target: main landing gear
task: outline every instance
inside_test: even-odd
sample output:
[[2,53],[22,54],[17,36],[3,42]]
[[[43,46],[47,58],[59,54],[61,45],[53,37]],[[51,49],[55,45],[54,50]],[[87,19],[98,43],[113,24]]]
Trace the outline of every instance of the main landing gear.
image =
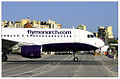
[[78,57],[76,56],[75,55],[76,52],[74,50],[73,54],[74,58],[73,57],[73,61],[77,62],[78,61]]
[[2,62],[3,62],[7,61],[8,57],[7,58],[6,54],[2,54]]
[[8,58],[6,54],[10,53],[9,52],[7,49],[3,48],[2,49],[2,62],[4,62],[8,60]]

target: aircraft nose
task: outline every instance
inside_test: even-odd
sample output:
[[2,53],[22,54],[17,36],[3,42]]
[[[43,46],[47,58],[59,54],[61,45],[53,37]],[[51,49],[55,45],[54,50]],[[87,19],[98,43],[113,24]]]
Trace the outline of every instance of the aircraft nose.
[[103,40],[99,39],[99,47],[103,47],[105,44]]

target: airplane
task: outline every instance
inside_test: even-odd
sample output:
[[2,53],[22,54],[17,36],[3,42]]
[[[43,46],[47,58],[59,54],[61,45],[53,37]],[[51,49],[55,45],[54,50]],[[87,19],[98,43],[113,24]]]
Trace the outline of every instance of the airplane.
[[1,32],[2,44],[2,59],[3,61],[7,61],[8,58],[7,58],[6,54],[10,52],[8,49],[9,48],[17,44],[18,43],[28,43],[28,45],[25,45],[21,46],[21,54],[23,57],[32,58],[40,58],[41,56],[41,52],[46,51],[44,52],[50,51],[54,52],[61,51],[72,51],[74,56],[73,61],[78,61],[78,57],[76,55],[76,51],[86,51],[95,50],[101,48],[103,45],[104,47],[104,42],[100,39],[96,37],[95,36],[93,33],[85,30],[71,28],[67,29],[67,28],[58,29],[54,29],[38,28],[2,28]]

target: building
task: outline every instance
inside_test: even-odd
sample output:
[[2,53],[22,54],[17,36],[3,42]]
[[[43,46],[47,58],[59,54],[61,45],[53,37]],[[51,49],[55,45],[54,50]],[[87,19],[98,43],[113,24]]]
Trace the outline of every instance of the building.
[[34,21],[31,21],[32,26],[33,24],[33,28],[41,28],[40,25],[41,24],[40,21],[37,21],[33,20]]
[[40,23],[41,28],[50,28],[50,24],[46,21],[41,21],[41,25]]
[[109,26],[105,28],[102,26],[100,27],[98,27],[98,37],[103,38],[106,36],[106,38],[113,38],[112,26]]
[[28,22],[24,25],[24,28],[33,28],[31,24]]
[[22,19],[21,21],[19,20],[15,21],[15,23],[12,22],[14,21],[10,21],[4,20],[6,21],[2,22],[2,27],[17,28],[24,28],[24,25],[28,22],[30,21],[28,17],[27,19]]
[[84,25],[79,25],[77,28],[77,29],[86,30],[86,26]]
[[49,19],[48,22],[50,25],[49,29],[50,28],[62,28],[62,25],[57,23],[56,22]]
[[2,21],[2,28],[5,27],[6,23]]
[[57,24],[57,28],[62,28],[62,25],[61,24]]
[[25,19],[23,19],[21,20],[21,24],[24,28],[24,25],[28,22],[30,22],[31,24],[29,17]]
[[98,27],[98,37],[104,40],[105,40],[106,33],[106,29],[102,26]]
[[13,21],[9,21],[5,20],[6,21],[2,21],[2,27],[9,27],[13,28],[14,26],[14,25]]
[[6,21],[2,22],[2,27],[6,27],[17,28],[22,28],[27,27],[25,25],[29,22],[31,24],[32,28],[62,28],[62,25],[57,23],[56,22],[49,19],[47,23],[47,21],[42,21],[30,20],[29,17],[28,18],[20,20],[15,21],[15,23],[14,23],[11,21],[4,20]]
[[15,28],[20,28],[24,27],[21,23],[20,19],[19,21],[18,19],[14,24]]
[[105,43],[106,44],[110,43],[108,42],[115,39],[113,37],[112,26],[109,26],[105,28],[106,27],[101,26],[99,27],[98,28],[98,37],[102,39]]
[[112,26],[108,26],[107,28],[106,26],[106,31],[108,39],[109,38],[113,38]]

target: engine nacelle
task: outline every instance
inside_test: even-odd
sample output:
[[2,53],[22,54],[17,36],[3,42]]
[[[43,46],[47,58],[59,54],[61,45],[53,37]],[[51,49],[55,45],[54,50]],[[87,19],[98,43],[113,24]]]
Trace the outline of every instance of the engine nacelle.
[[21,54],[23,57],[30,58],[41,58],[41,46],[33,45],[28,45],[26,46],[22,46],[21,49]]

